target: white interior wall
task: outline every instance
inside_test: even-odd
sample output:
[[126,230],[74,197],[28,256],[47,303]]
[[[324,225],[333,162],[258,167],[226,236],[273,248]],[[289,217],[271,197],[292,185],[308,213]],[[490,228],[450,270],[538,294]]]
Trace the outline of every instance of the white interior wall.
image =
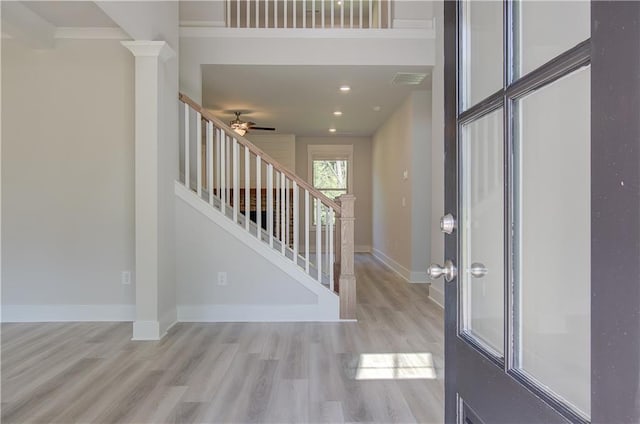
[[56,49],[38,51],[25,48],[11,40],[2,39],[2,185],[3,321],[20,320],[132,320],[135,285],[121,285],[121,270],[134,270],[133,212],[134,197],[133,188],[133,56],[116,40],[58,40]]
[[[372,166],[373,254],[409,281],[422,282],[426,281],[426,262],[430,255],[430,250],[428,225],[430,212],[424,203],[428,198],[431,187],[430,154],[429,149],[431,145],[430,114],[430,91],[415,91],[407,99],[377,131],[373,138]],[[416,220],[422,220],[421,224],[414,226],[414,215]],[[414,145],[421,140],[424,144]]]
[[[245,232],[220,215],[224,225],[219,225],[181,198],[176,198],[177,235],[178,317],[181,321],[321,321],[338,319],[338,297],[310,279],[315,292],[298,281],[239,239],[233,230],[249,238]],[[218,285],[218,272],[226,273],[227,285]],[[252,244],[258,244],[263,249],[270,249],[254,239]],[[270,253],[280,258],[279,252]]]
[[[440,229],[439,219],[447,213],[444,208],[444,91],[444,3],[436,0],[433,4],[436,33],[435,46],[435,64],[432,71],[432,103],[431,114],[432,124],[431,171],[431,180],[430,249],[430,259],[429,264],[444,264],[444,236]],[[431,282],[429,293],[431,298],[444,307],[444,282],[442,278]]]

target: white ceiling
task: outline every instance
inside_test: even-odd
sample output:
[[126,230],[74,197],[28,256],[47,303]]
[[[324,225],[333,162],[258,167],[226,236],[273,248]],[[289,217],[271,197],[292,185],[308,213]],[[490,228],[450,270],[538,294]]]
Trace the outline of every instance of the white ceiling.
[[34,12],[53,25],[57,27],[117,27],[118,25],[109,18],[93,1],[24,1],[23,4]]
[[[330,136],[329,128],[336,128],[335,135],[370,136],[380,126],[413,90],[425,90],[431,87],[430,68],[414,66],[259,66],[237,65],[203,65],[203,105],[226,123],[233,118],[233,111],[244,111],[243,118],[255,122],[260,126],[276,127],[278,133],[289,133],[301,136]],[[390,82],[397,72],[427,73],[427,78],[419,85],[395,85]],[[351,86],[349,93],[340,92],[339,87],[344,84]],[[332,115],[335,110],[342,110],[343,114],[340,118]]]

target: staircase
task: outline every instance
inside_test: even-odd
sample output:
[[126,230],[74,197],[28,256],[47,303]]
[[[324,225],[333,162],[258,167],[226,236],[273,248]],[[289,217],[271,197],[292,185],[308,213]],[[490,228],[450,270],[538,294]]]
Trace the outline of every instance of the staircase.
[[179,98],[183,109],[183,131],[181,135],[181,180],[176,182],[176,195],[203,214],[271,261],[308,288],[325,298],[335,296],[339,297],[339,315],[336,319],[355,319],[356,294],[356,281],[354,273],[354,197],[346,194],[334,201],[285,168],[248,140],[237,133],[187,96],[180,94]]

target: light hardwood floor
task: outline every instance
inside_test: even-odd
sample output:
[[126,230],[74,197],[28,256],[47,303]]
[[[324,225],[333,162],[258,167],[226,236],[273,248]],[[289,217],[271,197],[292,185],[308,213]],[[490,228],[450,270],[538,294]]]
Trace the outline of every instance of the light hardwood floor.
[[176,324],[160,342],[132,342],[130,323],[82,323],[2,324],[2,423],[130,423],[219,422],[252,423],[256,422],[291,423],[314,422],[443,423],[444,376],[442,311],[428,297],[427,286],[407,284],[368,255],[359,254],[356,262],[358,305],[358,323],[264,323]]

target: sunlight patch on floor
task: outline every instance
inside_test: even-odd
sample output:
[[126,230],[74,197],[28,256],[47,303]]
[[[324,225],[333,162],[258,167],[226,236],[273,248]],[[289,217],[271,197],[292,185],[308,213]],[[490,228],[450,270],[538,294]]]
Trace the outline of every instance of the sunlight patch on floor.
[[355,380],[378,380],[401,379],[436,379],[437,377],[431,353],[384,353],[372,354],[366,353],[360,355],[358,366],[355,375]]

